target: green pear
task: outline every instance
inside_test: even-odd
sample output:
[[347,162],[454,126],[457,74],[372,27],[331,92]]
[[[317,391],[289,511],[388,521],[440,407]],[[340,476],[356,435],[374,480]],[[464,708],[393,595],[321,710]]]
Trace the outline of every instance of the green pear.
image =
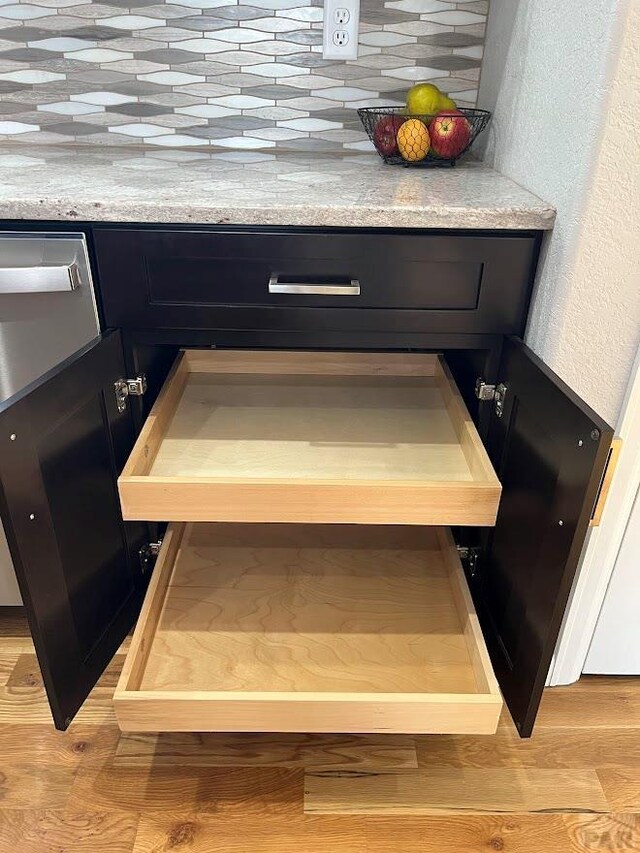
[[440,110],[453,110],[457,109],[457,105],[455,101],[447,95],[442,94],[440,104]]
[[430,83],[421,82],[416,84],[410,88],[407,94],[406,104],[408,113],[414,115],[436,115],[442,108],[441,104],[443,96],[438,87]]

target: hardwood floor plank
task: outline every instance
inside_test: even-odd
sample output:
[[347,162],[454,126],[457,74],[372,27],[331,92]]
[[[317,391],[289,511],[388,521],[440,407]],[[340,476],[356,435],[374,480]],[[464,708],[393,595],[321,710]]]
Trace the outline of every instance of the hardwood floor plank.
[[635,767],[622,767],[598,769],[598,775],[612,812],[640,812],[640,738],[636,747],[635,757],[637,763]]
[[537,729],[531,739],[521,739],[513,728],[501,727],[494,736],[420,736],[415,738],[419,766],[427,768],[440,766],[489,768],[494,767],[519,767],[557,769],[586,769],[633,766],[639,765],[640,729]]
[[15,667],[19,654],[16,652],[12,653],[5,650],[2,639],[0,642],[0,688],[5,687]]
[[[2,639],[0,641],[0,724],[21,724],[54,726],[41,675],[31,640]],[[121,651],[114,658],[94,688],[72,724],[116,724],[112,701],[113,692],[126,655]]]
[[[32,690],[13,690],[6,687],[0,687],[0,724],[10,724],[18,721],[23,724],[38,725],[53,725],[50,709],[43,688],[39,688]],[[91,724],[98,725],[108,723],[116,724],[112,701],[113,688],[95,687],[76,717],[74,723],[79,724]]]
[[138,814],[84,811],[74,814],[47,810],[14,811],[5,809],[0,812],[0,853],[95,853],[102,850],[111,853],[132,853],[138,821]]
[[75,769],[54,764],[40,765],[30,763],[27,750],[24,763],[16,764],[0,761],[0,801],[3,809],[57,809],[65,807],[74,781]]
[[[9,638],[0,637],[0,724],[45,725],[53,727],[51,714],[31,639]],[[93,724],[116,723],[111,698],[125,657],[121,651],[114,659],[96,685],[75,719],[74,724]]]
[[21,689],[31,690],[42,687],[42,679],[37,659],[35,653],[21,653],[17,658],[6,683],[6,687],[12,689]]
[[123,735],[118,743],[114,763],[120,766],[238,766],[261,766],[338,768],[417,768],[416,748],[413,737],[397,735],[328,735],[266,734],[165,733],[156,735]]
[[9,638],[0,636],[0,686],[6,686],[7,682],[17,663],[20,656],[25,655],[34,654],[34,648],[31,638],[19,638],[21,637]]
[[119,767],[109,763],[103,767],[81,767],[76,776],[68,801],[68,809],[80,811],[87,804],[99,811],[162,811],[215,812],[243,815],[247,818],[266,815],[277,815],[285,819],[302,811],[303,775],[301,770],[282,768],[209,768],[161,766],[157,767]]
[[438,853],[484,853],[501,850],[516,853],[568,853],[570,844],[567,831],[559,815],[478,816],[416,817],[409,820],[404,816],[396,818],[380,817],[300,815],[285,823],[268,819],[243,821],[212,814],[164,813],[165,814],[142,814],[133,853],[159,853],[163,851],[184,850],[190,853],[313,853]]
[[30,636],[13,636],[11,637],[0,637],[0,655],[5,656],[15,656],[19,654],[35,654],[33,642]]
[[567,687],[556,687],[545,690],[535,726],[536,731],[546,728],[590,729],[609,728],[640,728],[640,679],[632,677],[585,676],[578,682]]
[[365,830],[363,824],[347,817],[320,817],[296,815],[286,821],[266,819],[242,819],[214,814],[150,814],[146,813],[141,816],[133,853],[159,853],[165,851],[196,853],[292,853],[366,853]]
[[403,814],[493,813],[560,812],[567,811],[590,812],[607,812],[609,808],[595,770],[570,770],[442,768],[430,768],[413,771],[357,772],[308,771],[305,775],[305,812],[328,814]]
[[84,725],[75,723],[65,732],[60,732],[54,729],[52,725],[0,725],[0,766],[20,764],[26,760],[32,765],[47,765],[71,767],[98,763],[102,764],[113,758],[120,736],[120,730],[115,726]]
[[396,818],[368,816],[364,818],[355,818],[363,821],[367,853],[492,853],[497,850],[512,853],[569,853],[568,833],[560,815],[542,814],[537,815],[463,815],[431,817],[413,817],[401,816]]
[[99,680],[97,686],[101,688],[114,690],[117,685],[126,656],[127,655],[121,650],[113,659]]
[[571,845],[571,853],[636,853],[640,848],[640,814],[608,814],[606,815],[563,815],[562,818],[566,826]]

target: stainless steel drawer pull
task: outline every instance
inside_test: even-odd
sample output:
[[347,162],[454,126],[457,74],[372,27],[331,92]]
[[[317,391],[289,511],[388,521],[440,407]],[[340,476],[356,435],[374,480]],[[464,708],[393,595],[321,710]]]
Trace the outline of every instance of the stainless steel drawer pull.
[[278,275],[272,275],[269,280],[268,293],[273,294],[329,295],[348,296],[360,295],[360,283],[358,279],[353,279],[343,284],[336,282],[331,283],[311,282],[281,282]]
[[81,282],[79,269],[77,264],[74,262],[68,265],[54,266],[12,267],[0,267],[0,294],[6,294],[72,291],[79,287]]

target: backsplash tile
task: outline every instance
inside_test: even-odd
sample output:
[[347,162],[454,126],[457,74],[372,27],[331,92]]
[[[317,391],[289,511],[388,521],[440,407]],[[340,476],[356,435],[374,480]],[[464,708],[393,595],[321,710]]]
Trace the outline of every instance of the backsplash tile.
[[358,60],[343,62],[322,59],[322,0],[106,0],[97,4],[78,0],[10,0],[0,8],[0,140],[101,145],[148,145],[156,148],[287,149],[306,152],[371,149],[354,110],[358,106],[402,103],[406,89],[418,80],[431,80],[463,106],[475,106],[489,0],[362,0]]

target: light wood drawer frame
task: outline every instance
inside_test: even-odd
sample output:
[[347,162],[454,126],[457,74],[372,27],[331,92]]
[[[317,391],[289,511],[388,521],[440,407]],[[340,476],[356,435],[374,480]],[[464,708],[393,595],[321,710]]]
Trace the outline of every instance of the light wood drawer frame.
[[171,523],[167,530],[121,676],[114,695],[115,712],[121,729],[129,732],[195,731],[391,733],[491,734],[496,731],[502,706],[502,700],[451,532],[446,527],[438,530],[439,546],[448,572],[452,596],[470,658],[477,689],[477,693],[343,693],[140,690],[154,635],[157,630],[179,550],[188,525]]
[[[277,352],[182,350],[142,430],[118,482],[123,514],[125,520],[176,521],[310,522],[380,524],[463,525],[491,526],[495,523],[501,487],[475,427],[443,358],[432,354]],[[181,476],[163,477],[149,474],[191,372],[218,374],[435,377],[473,480],[351,480],[226,478]]]

